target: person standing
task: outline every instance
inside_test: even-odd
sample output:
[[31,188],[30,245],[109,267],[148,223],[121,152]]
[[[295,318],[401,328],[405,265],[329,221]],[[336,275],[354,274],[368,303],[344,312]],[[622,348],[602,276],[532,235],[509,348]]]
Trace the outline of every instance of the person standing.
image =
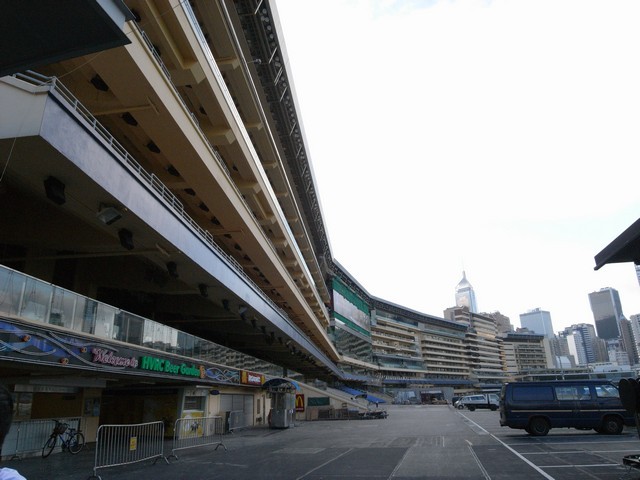
[[[13,398],[11,392],[4,386],[0,384],[0,452],[5,439],[9,431],[13,417]],[[20,474],[15,469],[7,468],[2,468],[0,465],[0,480],[26,480],[26,478]]]

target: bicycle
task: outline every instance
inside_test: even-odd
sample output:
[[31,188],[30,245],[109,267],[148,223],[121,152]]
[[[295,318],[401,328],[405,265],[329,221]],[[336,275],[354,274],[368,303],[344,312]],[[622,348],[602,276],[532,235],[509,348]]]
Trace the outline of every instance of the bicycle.
[[58,443],[59,438],[61,442],[63,451],[67,450],[72,454],[77,454],[84,448],[85,440],[83,433],[78,429],[70,428],[68,424],[57,421],[50,436],[43,446],[42,453],[42,458],[48,457],[54,450]]

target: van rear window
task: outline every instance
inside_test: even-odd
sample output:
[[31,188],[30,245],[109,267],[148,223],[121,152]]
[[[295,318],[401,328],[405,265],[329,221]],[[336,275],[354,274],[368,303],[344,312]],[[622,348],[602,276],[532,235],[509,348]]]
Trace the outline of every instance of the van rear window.
[[529,402],[550,401],[554,401],[553,392],[550,386],[514,386],[513,387],[512,397],[514,401]]

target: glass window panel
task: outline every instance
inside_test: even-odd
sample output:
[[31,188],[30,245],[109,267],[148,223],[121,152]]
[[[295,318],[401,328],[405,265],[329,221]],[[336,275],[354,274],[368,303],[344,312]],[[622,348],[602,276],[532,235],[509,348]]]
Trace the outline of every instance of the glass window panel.
[[128,324],[128,318],[125,312],[119,311],[115,316],[113,326],[113,331],[112,338],[116,340],[122,341],[126,341],[127,332]]
[[207,342],[207,347],[206,352],[203,356],[203,358],[212,361],[213,358],[219,358],[222,353],[222,350],[225,348],[221,346],[211,342]]
[[194,337],[194,342],[193,357],[196,358],[201,359],[202,357],[203,346],[204,340],[198,337]]
[[154,348],[160,351],[166,351],[169,346],[168,338],[169,336],[169,327],[168,327],[157,322],[153,322],[155,323],[154,334],[153,333]]
[[201,396],[185,396],[184,401],[184,410],[194,410],[198,411],[204,410],[205,397]]
[[162,345],[162,351],[171,351],[172,347],[171,348],[171,343],[172,333],[174,330],[173,328],[160,324],[159,337],[159,341]]
[[17,272],[8,269],[0,268],[0,313],[11,315],[18,315],[20,307],[20,300],[26,279],[24,276]]
[[44,322],[49,308],[53,287],[31,278],[27,278],[25,286],[25,290],[21,307],[21,316],[32,320]]
[[176,353],[177,353],[178,349],[178,341],[179,331],[176,329],[171,327],[167,327],[170,329],[168,330],[169,336],[168,343],[167,352]]
[[114,326],[115,322],[115,317],[117,313],[117,309],[108,305],[99,303],[97,308],[96,319],[95,334],[100,337],[110,339],[115,338]]
[[76,299],[77,295],[76,294],[63,289],[54,287],[52,297],[48,323],[64,327],[69,329],[73,329],[73,322],[75,310]]
[[161,324],[161,323],[144,319],[144,346],[161,351],[166,351],[168,347],[169,327]]
[[555,388],[557,400],[579,400],[579,391],[580,387],[572,386],[564,386]]
[[193,356],[194,337],[192,335],[182,332],[178,332],[178,354],[188,356]]
[[343,323],[336,319],[336,326],[334,334],[335,342],[337,349],[345,355],[349,357],[358,359],[367,362],[372,362],[372,347],[371,343],[352,334],[350,330]]
[[126,336],[124,341],[131,344],[138,345],[142,345],[143,339],[144,318],[129,313],[125,313],[128,319],[128,326]]
[[143,345],[146,347],[152,348],[154,343],[154,339],[157,322],[152,321],[147,319],[144,323],[143,336]]
[[597,397],[602,398],[607,398],[612,397],[619,398],[619,393],[618,389],[614,386],[609,384],[604,384],[602,385],[597,385],[595,388]]
[[95,330],[97,307],[98,306],[97,302],[86,297],[78,296],[76,300],[76,305],[74,317],[74,325],[72,329],[93,334]]

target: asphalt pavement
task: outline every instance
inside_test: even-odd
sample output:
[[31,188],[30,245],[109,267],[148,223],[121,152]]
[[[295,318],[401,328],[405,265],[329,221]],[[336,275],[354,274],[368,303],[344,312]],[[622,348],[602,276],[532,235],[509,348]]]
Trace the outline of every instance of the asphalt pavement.
[[[315,421],[301,422],[292,428],[275,430],[262,427],[244,429],[223,437],[224,447],[203,446],[177,451],[177,458],[161,459],[99,469],[95,472],[103,480],[246,480],[264,479],[287,480],[392,480],[489,480],[562,479],[579,478],[632,480],[640,477],[622,466],[622,455],[614,452],[599,476],[584,474],[589,471],[569,456],[564,466],[553,471],[537,466],[533,454],[544,447],[543,441],[568,442],[561,448],[575,450],[575,442],[592,442],[588,448],[598,452],[613,440],[624,440],[632,449],[640,445],[633,430],[615,438],[582,432],[566,440],[564,435],[535,438],[523,432],[499,427],[498,412],[480,411],[458,411],[449,406],[403,406],[389,405],[387,419]],[[45,459],[34,457],[4,461],[3,466],[15,468],[29,480],[71,480],[90,479],[94,472],[95,447],[89,443],[84,450],[75,456],[65,452],[55,453]],[[518,453],[519,444],[534,449],[530,455]],[[166,441],[164,454],[168,458],[172,452],[172,442]]]

